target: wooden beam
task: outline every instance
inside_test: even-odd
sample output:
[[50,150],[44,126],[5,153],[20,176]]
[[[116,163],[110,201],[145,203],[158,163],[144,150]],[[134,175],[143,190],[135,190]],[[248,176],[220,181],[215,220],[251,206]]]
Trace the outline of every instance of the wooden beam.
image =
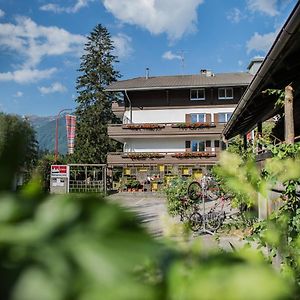
[[293,107],[293,89],[291,85],[291,84],[285,87],[284,111],[285,115],[285,142],[288,144],[294,144],[294,139],[295,135],[294,130],[294,126]]
[[[260,139],[258,138],[262,137],[262,122],[258,122],[257,125],[257,138]],[[257,144],[258,150],[258,151],[262,150],[262,144],[260,143]]]
[[243,145],[245,151],[247,148],[247,135],[245,135],[247,134],[243,135]]

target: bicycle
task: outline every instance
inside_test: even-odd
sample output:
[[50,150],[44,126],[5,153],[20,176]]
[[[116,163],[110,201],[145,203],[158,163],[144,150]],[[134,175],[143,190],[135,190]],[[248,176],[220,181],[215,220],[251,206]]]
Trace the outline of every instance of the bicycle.
[[[189,225],[192,231],[196,232],[197,231],[203,226],[203,223],[205,223],[205,228],[206,228],[210,231],[214,232],[218,230],[222,225],[223,224],[225,219],[226,219],[226,213],[224,209],[225,205],[225,202],[231,198],[223,196],[218,199],[218,200],[215,204],[207,213],[203,214],[202,214],[198,211],[194,211],[189,217]],[[220,205],[222,207],[221,208],[218,212],[217,209]]]
[[199,198],[203,198],[203,196],[209,200],[217,200],[217,199],[220,195],[220,189],[218,183],[211,177],[205,177],[205,176],[199,181],[194,181],[189,184],[188,189],[188,197],[192,200],[198,200]]

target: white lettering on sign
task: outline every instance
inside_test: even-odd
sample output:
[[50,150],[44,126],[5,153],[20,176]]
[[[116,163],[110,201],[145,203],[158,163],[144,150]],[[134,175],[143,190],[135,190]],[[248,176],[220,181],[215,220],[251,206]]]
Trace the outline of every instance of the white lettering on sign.
[[51,165],[51,177],[65,177],[65,178],[69,177],[69,166],[67,165]]

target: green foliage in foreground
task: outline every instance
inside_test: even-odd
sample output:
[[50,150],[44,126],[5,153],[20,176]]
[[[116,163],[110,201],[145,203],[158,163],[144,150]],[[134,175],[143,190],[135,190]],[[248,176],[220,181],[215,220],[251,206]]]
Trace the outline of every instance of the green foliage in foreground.
[[[57,196],[45,197],[39,193],[33,182],[20,195],[2,194],[0,200],[0,281],[1,296],[5,299],[23,300],[106,299],[138,299],[184,299],[188,300],[199,299],[288,299],[292,292],[292,285],[282,277],[257,253],[248,249],[232,253],[204,253],[196,242],[186,249],[181,250],[159,243],[150,237],[138,224],[133,215],[99,197],[93,196]],[[148,265],[154,265],[154,272]]]
[[254,161],[250,160],[244,161],[238,156],[234,154],[226,152],[221,157],[219,166],[215,168],[215,171],[223,181],[224,186],[230,190],[239,200],[242,203],[249,203],[252,205],[257,205],[259,201],[266,201],[270,191],[273,187],[278,188],[285,188],[281,198],[272,200],[278,204],[280,208],[276,210],[265,220],[254,224],[253,229],[253,234],[249,239],[256,242],[262,249],[269,252],[271,261],[276,257],[279,262],[282,273],[294,283],[299,295],[300,289],[300,198],[297,194],[300,184],[300,152],[299,144],[292,145],[282,144],[271,152],[277,156],[266,160],[264,168],[261,173]]
[[[181,248],[178,244],[174,246],[155,240],[140,227],[134,215],[107,201],[103,198],[91,195],[45,196],[41,191],[38,183],[34,180],[18,194],[8,193],[6,186],[0,183],[0,287],[2,299],[23,300],[97,300],[101,299],[110,300],[172,299],[176,300],[217,299],[231,300],[240,299],[246,300],[291,299],[294,291],[293,283],[275,271],[258,252],[247,248],[231,253],[217,252],[211,253],[203,252],[196,241]],[[0,162],[23,158],[23,152],[18,150],[18,140],[13,137],[0,152]],[[7,170],[0,164],[0,177]],[[16,147],[15,156],[10,156],[12,146]]]

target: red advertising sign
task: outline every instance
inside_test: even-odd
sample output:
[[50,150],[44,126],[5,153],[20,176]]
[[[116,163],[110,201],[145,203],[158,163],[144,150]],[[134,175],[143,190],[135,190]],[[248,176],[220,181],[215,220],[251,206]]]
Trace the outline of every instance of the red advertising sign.
[[67,131],[68,149],[68,154],[73,154],[74,152],[75,135],[76,127],[76,116],[72,115],[66,115],[66,127]]
[[69,166],[67,165],[51,165],[51,177],[68,177],[69,175]]

